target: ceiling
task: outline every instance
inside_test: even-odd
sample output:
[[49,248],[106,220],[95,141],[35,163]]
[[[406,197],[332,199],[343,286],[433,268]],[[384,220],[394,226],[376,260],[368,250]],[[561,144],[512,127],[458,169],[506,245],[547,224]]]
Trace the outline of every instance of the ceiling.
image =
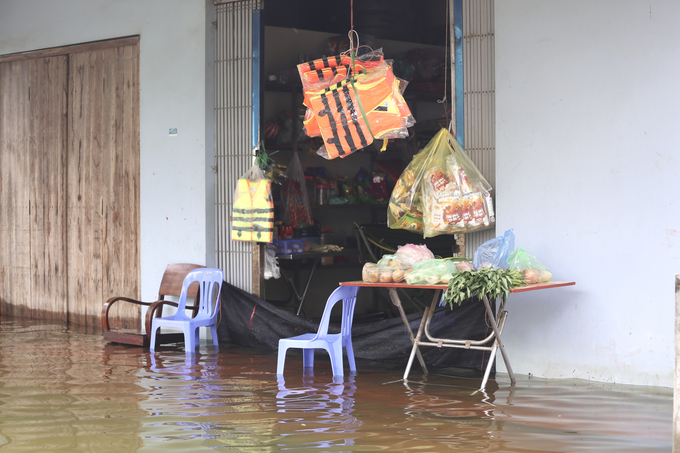
[[264,25],[341,34],[345,36],[351,28],[351,19],[353,15],[354,28],[358,33],[371,35],[376,38],[417,43],[427,45],[444,45],[446,38],[446,0],[431,0],[423,1],[401,0],[348,0],[338,1],[308,0],[265,0],[264,5]]

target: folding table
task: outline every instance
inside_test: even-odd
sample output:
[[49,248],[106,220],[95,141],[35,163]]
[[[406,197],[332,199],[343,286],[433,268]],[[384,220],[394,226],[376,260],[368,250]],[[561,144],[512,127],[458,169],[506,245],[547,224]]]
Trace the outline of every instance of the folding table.
[[[428,372],[419,348],[421,346],[447,347],[490,351],[490,355],[480,388],[480,390],[484,390],[494,361],[496,352],[499,347],[512,384],[516,382],[504,345],[500,339],[507,315],[505,308],[506,299],[502,299],[495,315],[486,296],[482,297],[493,331],[485,338],[481,340],[438,338],[433,338],[429,332],[429,326],[437,306],[441,298],[442,291],[447,289],[448,285],[410,285],[406,283],[369,283],[361,281],[340,282],[340,286],[380,287],[387,288],[393,303],[398,309],[413,346],[403,378],[405,381],[408,377],[415,356],[417,357],[424,373]],[[404,288],[433,289],[435,293],[430,306],[425,308],[416,336],[412,331],[397,292],[397,288]],[[512,289],[511,293],[524,292],[575,285],[575,282],[562,282],[553,281],[545,283],[531,284]]]

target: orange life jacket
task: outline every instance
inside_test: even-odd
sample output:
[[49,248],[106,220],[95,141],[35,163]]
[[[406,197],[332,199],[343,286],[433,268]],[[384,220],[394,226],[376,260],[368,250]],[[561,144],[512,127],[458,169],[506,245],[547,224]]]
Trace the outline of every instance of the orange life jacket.
[[376,55],[368,58],[352,60],[350,56],[339,56],[327,57],[297,65],[303,87],[304,105],[308,108],[303,122],[306,134],[311,137],[321,135],[319,127],[314,113],[311,109],[311,97],[318,95],[333,85],[346,79],[348,75],[372,72],[383,67],[385,63],[382,55]]
[[390,67],[386,66],[385,70],[378,73],[359,77],[341,82],[311,98],[312,110],[315,115],[305,119],[305,127],[308,131],[314,131],[314,127],[318,126],[319,132],[324,140],[329,158],[343,157],[372,143],[375,138],[381,138],[405,127],[406,118],[411,114],[399,91],[399,84]]

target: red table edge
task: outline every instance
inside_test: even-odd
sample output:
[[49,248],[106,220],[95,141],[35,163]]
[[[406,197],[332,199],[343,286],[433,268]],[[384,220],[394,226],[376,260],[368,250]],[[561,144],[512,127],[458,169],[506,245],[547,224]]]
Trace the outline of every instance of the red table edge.
[[[360,281],[350,281],[346,282],[339,282],[340,286],[380,287],[391,288],[403,288],[426,289],[435,289],[446,290],[449,285],[438,284],[440,285],[411,285],[407,283],[372,283]],[[575,285],[575,282],[550,281],[545,283],[527,284],[527,285],[511,289],[510,292],[515,293],[531,291],[535,290],[562,287]]]

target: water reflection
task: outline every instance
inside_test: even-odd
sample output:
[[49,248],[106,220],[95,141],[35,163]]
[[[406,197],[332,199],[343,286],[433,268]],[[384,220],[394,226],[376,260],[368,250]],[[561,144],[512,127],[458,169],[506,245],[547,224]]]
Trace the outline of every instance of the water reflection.
[[[325,375],[316,380],[312,369],[305,368],[301,377],[289,378],[287,386],[285,376],[277,375],[278,391],[276,397],[277,412],[286,415],[278,420],[282,433],[282,440],[277,446],[293,450],[331,448],[335,451],[343,451],[340,446],[353,446],[357,437],[357,430],[364,424],[354,416],[354,396],[357,389],[356,382],[356,373],[351,373],[345,377],[329,377]],[[307,439],[310,433],[316,433],[315,440]]]
[[111,452],[134,451],[143,446],[143,441],[136,433],[141,424],[138,419],[146,416],[146,412],[140,409],[138,403],[146,399],[143,387],[138,385],[137,368],[111,365],[101,358],[106,356],[103,343],[98,337],[71,332],[65,326],[43,322],[3,321],[0,326],[0,444],[3,451],[88,451]]
[[162,356],[151,353],[148,354],[150,365],[150,371],[169,376],[181,377],[186,380],[193,380],[219,378],[218,356],[215,354],[202,354],[197,352],[193,354],[178,354]]
[[402,381],[403,365],[358,363],[359,372],[339,379],[331,376],[330,365],[303,371],[301,357],[291,356],[290,374],[276,376],[276,353],[223,345],[218,352],[208,347],[188,358],[182,347],[168,347],[152,356],[142,348],[104,343],[101,336],[49,323],[0,320],[0,451],[132,452],[183,451],[197,452],[219,450],[249,452],[313,451],[396,451],[575,452],[668,452],[671,446],[673,389],[625,386],[573,380],[540,380],[519,376],[514,387],[504,375],[495,376],[484,392],[477,391],[479,380],[429,374],[417,380]]

